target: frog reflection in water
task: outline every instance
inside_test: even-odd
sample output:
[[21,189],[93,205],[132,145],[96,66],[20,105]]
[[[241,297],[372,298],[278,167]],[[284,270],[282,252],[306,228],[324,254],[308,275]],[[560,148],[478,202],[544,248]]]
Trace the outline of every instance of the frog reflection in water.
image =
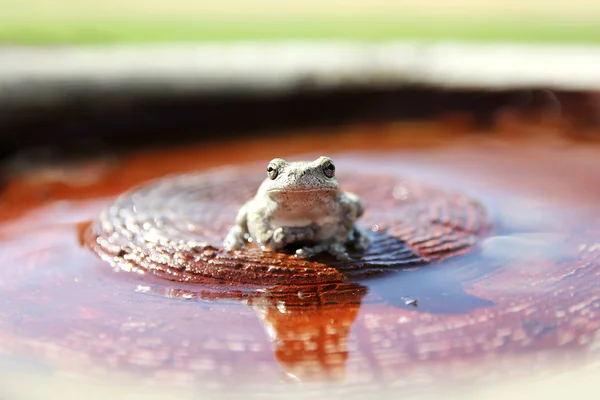
[[370,240],[367,234],[355,225],[355,221],[363,214],[364,208],[358,196],[352,193],[342,191],[335,175],[335,166],[330,158],[322,156],[311,162],[287,162],[279,157],[271,160],[267,168],[267,177],[260,186],[254,198],[246,202],[238,212],[235,225],[229,230],[224,242],[225,249],[231,250],[243,248],[247,242],[253,242],[260,246],[263,251],[280,251],[288,249],[295,250],[296,257],[309,258],[321,253],[328,253],[340,260],[349,259],[348,248],[363,251],[369,246]]
[[[362,301],[368,290],[365,286],[350,281],[336,284],[311,285],[300,289],[292,290],[288,287],[277,287],[266,291],[260,296],[250,297],[244,302],[256,313],[272,342],[275,358],[282,368],[286,378],[295,381],[306,382],[343,381],[346,376],[346,365],[351,352],[350,347],[356,348],[357,337],[350,334],[360,310]],[[277,291],[282,291],[288,294],[282,295]]]

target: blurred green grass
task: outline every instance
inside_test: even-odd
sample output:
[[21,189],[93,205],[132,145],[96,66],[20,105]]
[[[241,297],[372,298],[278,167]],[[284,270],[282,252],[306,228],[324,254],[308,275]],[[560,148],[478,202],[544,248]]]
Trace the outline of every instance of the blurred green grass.
[[595,21],[581,21],[570,23],[549,20],[503,19],[488,20],[464,19],[443,20],[432,18],[409,18],[405,16],[312,16],[303,15],[296,17],[259,16],[245,17],[212,17],[188,19],[177,18],[136,20],[120,19],[68,21],[42,21],[29,23],[25,21],[0,21],[0,42],[16,44],[96,44],[122,42],[213,41],[303,39],[346,39],[370,41],[385,41],[397,39],[421,39],[426,40],[449,39],[479,41],[515,41],[600,43],[600,24]]
[[503,3],[478,4],[462,0],[408,0],[399,4],[390,0],[376,0],[366,3],[350,0],[313,0],[277,2],[262,0],[207,0],[199,3],[194,0],[104,0],[100,2],[89,0],[0,0],[0,43],[17,44],[80,44],[219,41],[309,39],[344,39],[370,41],[387,41],[401,39],[438,40],[555,42],[564,43],[600,43],[600,24],[597,12],[585,10],[594,0],[556,0],[557,4],[542,2],[522,3],[518,0],[507,0]]

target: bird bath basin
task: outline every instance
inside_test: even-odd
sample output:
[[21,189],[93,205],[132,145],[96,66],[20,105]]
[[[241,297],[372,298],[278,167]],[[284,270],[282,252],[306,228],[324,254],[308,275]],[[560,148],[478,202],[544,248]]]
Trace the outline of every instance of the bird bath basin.
[[[30,398],[63,398],[85,391],[92,398],[106,398],[131,393],[146,397],[271,398],[320,398],[324,392],[330,398],[399,398],[420,393],[431,397],[474,390],[496,390],[508,383],[531,382],[599,364],[597,331],[600,327],[600,213],[600,144],[572,139],[553,129],[534,130],[533,125],[509,125],[483,132],[457,128],[447,120],[427,123],[379,123],[301,132],[269,139],[256,138],[142,151],[111,158],[56,165],[23,172],[6,180],[0,210],[0,346],[1,394],[25,393]],[[220,278],[184,279],[110,264],[96,256],[85,242],[91,221],[120,194],[132,187],[169,174],[200,173],[223,167],[262,179],[263,163],[276,156],[305,160],[320,152],[335,158],[341,178],[344,170],[413,181],[446,193],[460,193],[485,209],[485,228],[475,234],[466,250],[418,263],[399,264],[381,274],[355,275],[298,284],[255,280],[235,282]],[[395,186],[367,179],[371,192]],[[374,211],[383,206],[375,193],[367,205]],[[456,240],[456,225],[445,224],[453,228],[443,233]],[[360,186],[361,178],[350,177],[347,184]]]

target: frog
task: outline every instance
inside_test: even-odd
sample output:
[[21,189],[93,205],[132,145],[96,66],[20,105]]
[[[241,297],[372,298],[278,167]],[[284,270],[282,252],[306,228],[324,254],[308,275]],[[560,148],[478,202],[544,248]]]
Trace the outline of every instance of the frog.
[[322,155],[313,161],[288,162],[281,158],[274,158],[267,165],[267,176],[260,185],[254,197],[244,203],[238,211],[234,224],[229,230],[224,240],[224,248],[229,251],[243,249],[250,243],[254,243],[263,251],[283,252],[290,251],[298,258],[309,259],[321,254],[328,254],[339,260],[350,260],[349,251],[364,252],[370,244],[371,240],[367,232],[355,223],[364,213],[365,209],[360,199],[356,194],[342,190],[335,173],[336,168],[331,158]]

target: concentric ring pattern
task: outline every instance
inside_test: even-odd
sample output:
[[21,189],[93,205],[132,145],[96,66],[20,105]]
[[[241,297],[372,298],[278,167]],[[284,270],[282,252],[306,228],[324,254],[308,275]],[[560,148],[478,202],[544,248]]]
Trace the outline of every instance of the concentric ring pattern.
[[347,170],[340,174],[343,189],[357,193],[366,205],[366,212],[359,222],[372,233],[372,246],[363,254],[354,254],[351,261],[342,262],[325,258],[318,260],[303,260],[287,254],[264,252],[253,248],[226,253],[220,245],[239,208],[245,201],[253,196],[261,181],[262,174],[253,168],[238,167],[195,174],[171,176],[152,182],[121,195],[115,202],[104,210],[86,233],[86,241],[89,247],[114,266],[127,271],[145,271],[167,279],[188,282],[203,282],[206,278],[233,283],[258,284],[296,284],[338,282],[347,278],[375,274],[390,268],[418,265],[468,251],[488,227],[484,208],[478,203],[462,194],[447,192],[387,175],[366,174]]

